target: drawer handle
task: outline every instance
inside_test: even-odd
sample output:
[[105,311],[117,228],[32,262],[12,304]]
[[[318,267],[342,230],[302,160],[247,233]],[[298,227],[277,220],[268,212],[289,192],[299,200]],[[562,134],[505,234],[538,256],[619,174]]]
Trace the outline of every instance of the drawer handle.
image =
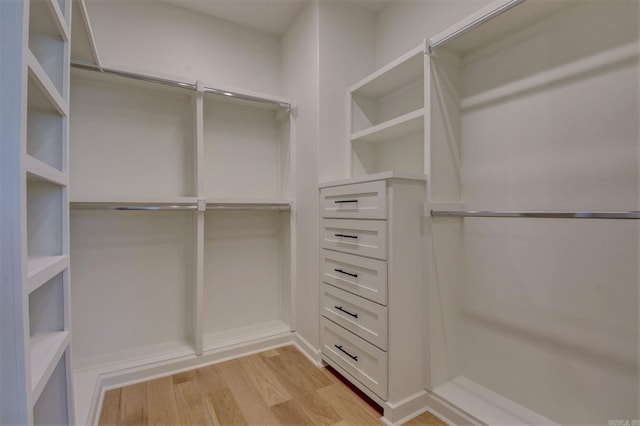
[[352,199],[354,200],[338,200],[334,201],[335,204],[350,203],[358,203],[358,200],[356,199]]
[[351,238],[356,239],[359,237],[357,236],[350,235],[344,234],[339,234],[337,233],[333,236],[340,237]]
[[347,275],[357,278],[358,276],[358,274],[351,273],[343,271],[342,269],[337,269],[337,268],[333,270],[336,272],[338,272]]
[[351,316],[355,318],[358,318],[358,314],[356,312],[355,314],[348,311],[341,306],[334,306],[334,308]]
[[357,362],[358,361],[358,357],[357,355],[355,356],[351,354],[345,350],[343,349],[342,345],[337,345],[333,345],[342,352],[344,353],[355,361]]

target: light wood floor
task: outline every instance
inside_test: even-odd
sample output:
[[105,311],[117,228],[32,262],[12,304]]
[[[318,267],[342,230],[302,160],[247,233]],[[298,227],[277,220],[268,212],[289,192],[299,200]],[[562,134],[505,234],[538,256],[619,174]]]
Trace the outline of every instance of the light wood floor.
[[[293,346],[289,346],[246,357],[106,392],[100,418],[100,425],[337,425],[371,425],[382,424],[379,419],[380,414],[327,369],[317,368]],[[406,424],[438,426],[446,424],[427,413]]]

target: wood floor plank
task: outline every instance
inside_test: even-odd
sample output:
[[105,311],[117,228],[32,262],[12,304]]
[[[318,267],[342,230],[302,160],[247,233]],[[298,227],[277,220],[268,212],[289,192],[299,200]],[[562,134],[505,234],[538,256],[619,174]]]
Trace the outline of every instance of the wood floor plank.
[[171,376],[152,380],[147,383],[148,421],[148,425],[174,425],[179,424],[179,415],[175,397],[173,382]]
[[310,419],[297,401],[290,399],[279,404],[272,406],[271,410],[281,425],[312,425],[317,424]]
[[121,397],[119,409],[118,423],[124,425],[146,425],[148,422],[147,399],[147,383],[140,383],[128,386],[121,389]]
[[404,422],[404,426],[446,426],[446,423],[441,420],[429,412],[426,412],[405,423]]
[[[207,426],[215,424],[209,413],[205,399],[206,394],[204,393],[197,374],[193,374],[190,376],[185,376],[176,375],[172,377],[173,381],[175,397],[179,416],[180,424],[187,425],[203,425]],[[189,377],[192,380],[185,380]]]
[[315,366],[293,346],[278,348],[282,358],[285,363],[295,375],[299,376],[301,380],[305,382],[307,386],[313,389],[319,389],[332,384],[333,383],[320,369]]
[[222,426],[231,425],[237,426],[250,424],[246,420],[240,408],[237,403],[235,398],[230,389],[225,388],[220,390],[208,393],[206,396],[208,404],[210,408],[210,415],[212,415],[213,424]]
[[[301,408],[312,421],[316,425],[328,426],[340,421],[340,417],[336,412],[316,391],[305,386],[305,382],[298,376],[292,372],[284,362],[280,356],[265,359],[266,363],[277,375],[287,390],[292,396],[294,400],[298,401]],[[317,368],[315,367],[309,362],[310,368]]]
[[248,424],[256,425],[261,424],[278,424],[277,419],[269,409],[262,397],[260,393],[249,379],[242,365],[241,359],[223,363],[216,366],[230,390],[236,402]]
[[197,375],[199,381],[205,392],[214,392],[229,388],[221,374],[221,371],[227,363],[225,363],[203,367],[196,370]]
[[372,408],[367,405],[358,403],[359,397],[354,399],[354,395],[343,383],[336,383],[318,390],[317,392],[326,400],[347,423],[354,425],[378,425],[382,424],[379,418],[379,414]]
[[245,357],[240,360],[241,364],[254,386],[259,392],[267,406],[270,407],[292,399],[292,398],[277,378],[266,365],[264,359],[258,355]]
[[272,350],[265,351],[260,353],[260,357],[261,356],[265,358],[268,358],[280,355],[277,349],[270,349]]
[[121,389],[114,389],[105,392],[103,401],[101,414],[99,422],[99,425],[117,425],[118,423],[119,404],[120,404]]

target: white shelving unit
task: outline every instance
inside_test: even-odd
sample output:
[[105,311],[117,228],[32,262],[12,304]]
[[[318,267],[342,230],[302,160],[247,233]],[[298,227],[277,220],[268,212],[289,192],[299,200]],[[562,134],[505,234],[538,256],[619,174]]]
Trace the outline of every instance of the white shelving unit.
[[[637,211],[638,21],[638,2],[592,2],[496,1],[429,40],[425,99],[429,99],[426,149],[429,169],[429,210]],[[637,225],[634,221],[527,219],[433,218],[429,221],[429,388],[435,400],[457,407],[466,417],[480,423],[573,424],[604,422],[612,416],[637,417],[637,368],[629,368],[622,378],[618,365],[637,365],[637,357],[598,357],[610,347],[618,347],[618,353],[636,353],[638,333],[620,331],[633,322],[623,312],[637,313],[637,303],[621,295],[637,293]],[[586,383],[597,383],[599,395],[583,392]],[[614,391],[627,397],[605,398]],[[616,254],[602,248],[616,245]],[[617,313],[608,313],[611,306],[617,306]],[[561,387],[564,392],[550,396]]]
[[[204,82],[134,70],[112,69],[100,63],[106,72],[75,67],[71,75],[71,240],[74,281],[71,298],[74,314],[74,356],[73,373],[76,390],[77,418],[90,423],[94,421],[104,388],[205,363],[291,340],[293,327],[290,321],[293,216],[290,195],[292,147],[289,99],[237,89],[209,89]],[[79,62],[99,64],[95,56],[85,57],[95,49],[95,42],[78,42]],[[179,87],[157,84],[158,80],[180,82]],[[124,76],[133,73],[143,76],[147,82]],[[90,25],[83,32],[90,38]]]
[[12,369],[16,376],[24,379],[24,388],[19,383],[10,391],[18,394],[11,411],[17,415],[9,423],[39,424],[74,423],[74,411],[70,370],[71,356],[71,334],[69,310],[69,251],[68,170],[69,70],[71,0],[32,0],[5,4],[3,9],[11,14],[19,10],[21,23],[15,27],[25,29],[15,39],[21,48],[16,62],[22,64],[19,80],[8,83],[21,88],[20,96],[13,97],[15,116],[21,127],[14,140],[2,141],[9,146],[19,146],[19,156],[11,159],[19,166],[19,217],[11,222],[20,224],[20,242],[11,252],[17,253],[21,266],[21,277],[15,282],[6,282],[19,292],[21,302],[13,305],[12,310],[21,321],[15,323],[14,338],[10,340],[9,351],[15,351],[11,358],[18,357],[18,363]]
[[390,171],[420,174],[424,174],[424,131],[425,127],[424,88],[424,45],[420,45],[394,61],[383,67],[350,88],[351,118],[351,132],[347,155],[350,160],[348,173],[353,176],[364,175]]

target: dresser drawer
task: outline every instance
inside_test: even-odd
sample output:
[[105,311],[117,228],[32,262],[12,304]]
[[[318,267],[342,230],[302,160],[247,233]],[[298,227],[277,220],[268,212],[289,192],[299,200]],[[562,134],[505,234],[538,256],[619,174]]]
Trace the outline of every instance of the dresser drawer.
[[387,305],[387,262],[330,250],[321,250],[321,257],[320,268],[322,281],[357,295],[381,304]]
[[321,318],[321,345],[323,354],[342,368],[361,383],[383,399],[387,398],[387,353],[379,349],[327,319]]
[[386,221],[364,220],[338,219],[322,219],[321,244],[322,248],[336,250],[352,254],[372,257],[383,260],[386,260],[387,253],[386,248]]
[[384,219],[387,219],[386,196],[386,181],[375,181],[371,182],[324,188],[320,190],[321,217],[334,218]]
[[383,350],[387,350],[387,322],[388,316],[386,307],[362,298],[327,284],[323,284],[321,288],[321,314],[341,326]]

